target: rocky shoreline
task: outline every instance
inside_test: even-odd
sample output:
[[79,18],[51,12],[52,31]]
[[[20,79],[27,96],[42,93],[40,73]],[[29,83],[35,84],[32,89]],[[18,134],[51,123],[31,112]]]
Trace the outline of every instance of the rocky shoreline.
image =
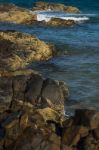
[[54,8],[50,10],[62,11],[66,13],[80,13],[80,10],[77,8],[70,6],[67,7],[63,5],[61,7],[61,4],[56,4],[56,5],[52,3],[53,4],[40,2],[38,3],[36,3],[32,10],[27,10],[29,9],[22,8],[13,4],[0,4],[0,22],[7,22],[19,24],[31,25],[35,25],[52,26],[63,26],[67,27],[71,26],[70,27],[76,24],[76,22],[72,20],[67,20],[56,18],[52,18],[50,21],[46,22],[45,20],[41,21],[38,21],[37,18],[37,13],[36,15],[35,11],[42,10],[48,10],[48,8]]
[[69,92],[68,88],[64,82],[52,80],[53,79],[45,79],[38,73],[32,70],[21,70],[17,71],[11,72],[6,71],[0,72],[0,112],[0,150],[28,150],[32,149],[39,150],[56,150],[54,149],[63,150],[99,150],[99,112],[94,110],[81,109],[77,109],[74,116],[68,118],[68,117],[64,116],[64,103],[67,99],[68,102]]
[[[57,54],[57,50],[53,44],[46,43],[40,40],[35,36],[19,32],[13,31],[0,31],[0,150],[56,150],[99,150],[99,111],[94,110],[80,109],[75,110],[74,116],[65,117],[64,112],[64,103],[69,100],[69,90],[67,86],[64,82],[55,80],[48,78],[44,78],[41,74],[33,70],[27,68],[33,61],[37,61],[46,60],[51,58]],[[30,13],[30,11],[23,8],[20,8],[12,4],[2,4],[0,7],[0,21],[15,22],[21,24],[27,24],[27,19],[29,23],[36,23],[36,16]],[[37,10],[41,9],[45,10],[49,8],[53,10],[53,9],[65,11],[67,10],[70,11],[70,9],[63,5],[57,4],[57,5],[46,3],[41,2],[36,4],[34,9]],[[54,24],[56,27],[58,20],[56,19],[52,19],[49,24]],[[62,22],[62,24],[72,24],[70,20],[70,22]],[[78,13],[77,9],[72,8],[74,9],[77,14]],[[61,23],[58,24],[61,25]]]

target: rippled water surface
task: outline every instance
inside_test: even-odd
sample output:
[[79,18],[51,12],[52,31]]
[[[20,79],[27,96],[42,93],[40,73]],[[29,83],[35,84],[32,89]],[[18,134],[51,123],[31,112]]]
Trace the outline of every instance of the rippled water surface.
[[[65,52],[65,54],[44,62],[33,63],[30,67],[40,71],[45,76],[64,81],[69,85],[70,93],[70,98],[71,102],[70,102],[69,106],[74,107],[88,107],[95,108],[99,109],[99,10],[98,8],[99,4],[97,0],[96,0],[97,4],[94,1],[92,6],[92,1],[87,0],[87,4],[83,2],[78,2],[78,4],[76,0],[70,2],[75,5],[77,4],[80,8],[82,8],[83,13],[82,11],[81,17],[85,17],[90,18],[87,20],[82,22],[78,22],[76,26],[68,28],[64,27],[56,27],[58,28],[53,27],[33,26],[24,26],[12,24],[2,23],[0,23],[0,30],[14,30],[29,33],[35,35],[44,41],[53,43],[57,45],[61,51]],[[74,15],[71,17],[79,17],[79,15],[74,16]],[[60,15],[55,13],[52,15]],[[47,12],[45,12],[46,16]],[[93,10],[92,8],[93,5]],[[63,15],[65,14],[60,14]]]

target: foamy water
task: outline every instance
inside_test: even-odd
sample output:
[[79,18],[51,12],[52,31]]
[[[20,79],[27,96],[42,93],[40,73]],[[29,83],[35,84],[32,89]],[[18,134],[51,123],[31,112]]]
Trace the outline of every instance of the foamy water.
[[51,18],[58,18],[66,20],[74,20],[74,21],[79,23],[89,20],[91,15],[89,14],[72,14],[61,12],[48,10],[46,11],[36,11],[32,12],[37,14],[37,20],[40,21],[46,21],[47,22],[51,20]]
[[85,16],[83,17],[71,17],[73,16],[69,17],[63,17],[53,16],[55,15],[51,16],[40,14],[37,15],[37,20],[40,21],[46,21],[47,22],[51,20],[51,18],[59,18],[65,20],[74,20],[76,22],[81,22],[89,20],[89,18]]

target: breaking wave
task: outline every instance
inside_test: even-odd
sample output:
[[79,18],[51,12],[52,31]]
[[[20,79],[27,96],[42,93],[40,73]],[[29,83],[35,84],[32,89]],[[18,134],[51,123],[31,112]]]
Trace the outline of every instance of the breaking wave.
[[37,15],[37,20],[40,21],[46,21],[47,22],[51,20],[51,18],[58,18],[66,20],[74,20],[76,22],[80,23],[86,21],[90,19],[90,14],[72,14],[55,11],[51,11],[49,10],[47,11],[35,11],[35,12]]

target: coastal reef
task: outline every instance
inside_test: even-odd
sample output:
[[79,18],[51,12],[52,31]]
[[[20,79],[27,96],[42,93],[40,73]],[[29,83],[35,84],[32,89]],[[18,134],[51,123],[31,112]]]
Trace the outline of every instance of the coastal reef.
[[70,6],[67,7],[61,4],[50,4],[50,3],[48,4],[43,2],[39,2],[34,5],[37,7],[33,7],[33,10],[29,10],[25,8],[20,7],[13,4],[0,4],[0,22],[4,22],[18,24],[30,25],[34,25],[51,26],[62,26],[66,27],[69,26],[67,27],[71,26],[70,27],[76,24],[77,23],[73,20],[68,20],[57,18],[53,18],[47,22],[45,20],[39,21],[37,16],[38,14],[34,11],[37,10],[42,10],[40,11],[48,9],[49,6],[54,9],[50,9],[52,10],[56,10],[63,11],[67,13],[80,13],[79,9],[74,7]]
[[61,11],[68,13],[80,13],[80,11],[77,7],[69,6],[65,6],[64,4],[58,3],[54,3],[40,2],[36,2],[34,5],[33,10],[48,10]]

